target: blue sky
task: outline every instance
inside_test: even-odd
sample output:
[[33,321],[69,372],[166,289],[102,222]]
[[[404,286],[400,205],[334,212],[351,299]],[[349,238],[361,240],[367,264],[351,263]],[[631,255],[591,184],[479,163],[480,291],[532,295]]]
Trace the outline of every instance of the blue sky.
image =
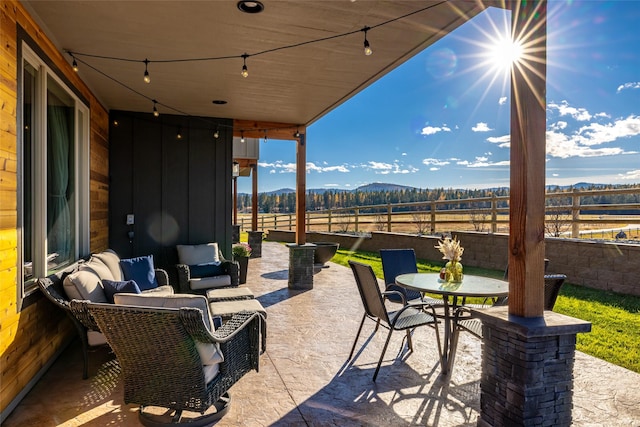
[[[482,188],[509,185],[509,145],[510,91],[507,71],[493,53],[502,34],[508,34],[510,25],[504,11],[492,7],[407,62],[307,128],[307,189],[330,188],[353,189],[372,182],[384,182],[424,188]],[[551,1],[548,6],[547,123],[547,184],[569,185],[578,182],[640,184],[640,27],[640,1],[625,1]],[[295,187],[295,145],[290,141],[260,141],[259,192]],[[241,178],[238,182],[239,192],[251,192],[251,179]]]

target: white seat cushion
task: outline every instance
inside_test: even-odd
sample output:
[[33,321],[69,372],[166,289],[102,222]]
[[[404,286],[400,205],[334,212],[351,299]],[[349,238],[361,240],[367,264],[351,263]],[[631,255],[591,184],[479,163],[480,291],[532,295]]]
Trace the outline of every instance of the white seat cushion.
[[111,271],[107,265],[102,261],[98,258],[92,256],[89,261],[79,264],[78,270],[89,270],[93,272],[102,280],[108,280],[115,281],[114,277]]
[[69,299],[88,300],[92,302],[103,303],[107,303],[107,299],[102,286],[100,278],[92,270],[86,269],[88,270],[80,270],[67,275],[63,282],[63,288]]
[[177,245],[178,256],[180,264],[192,265],[215,264],[220,264],[218,245],[217,243],[206,243],[208,244],[192,245]]
[[[214,326],[209,313],[208,304],[206,297],[198,295],[182,294],[177,294],[158,296],[154,292],[142,294],[124,293],[115,294],[114,297],[115,304],[149,307],[160,307],[171,308],[192,307],[202,309],[205,325],[209,331],[214,332]],[[218,344],[196,342],[196,348],[201,358],[203,365],[211,365],[221,363],[224,359]]]
[[231,279],[230,275],[217,275],[219,276],[214,276],[199,278],[193,278],[189,280],[189,285],[192,290],[196,290],[209,289],[218,287],[231,286]]
[[120,258],[112,249],[108,249],[100,253],[95,254],[92,256],[98,259],[104,263],[108,267],[111,272],[113,276],[112,280],[119,281],[124,281],[124,275],[122,269],[120,265]]

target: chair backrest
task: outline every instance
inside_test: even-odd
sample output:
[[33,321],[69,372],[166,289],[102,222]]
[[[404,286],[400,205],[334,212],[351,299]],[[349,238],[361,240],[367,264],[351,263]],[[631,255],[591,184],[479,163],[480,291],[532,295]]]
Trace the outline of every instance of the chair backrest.
[[390,323],[378,282],[372,267],[369,265],[349,260],[349,264],[353,272],[356,283],[367,315],[383,320],[388,324]]
[[[395,285],[395,279],[399,274],[418,273],[415,252],[411,247],[406,249],[380,249],[380,253],[383,270],[384,280],[387,290],[399,291],[403,293],[406,301],[422,297],[420,293],[416,291],[411,291]],[[402,302],[398,296],[392,295],[387,298],[393,302]]]
[[555,274],[551,275],[544,275],[544,310],[553,310],[558,295],[560,290],[566,279],[566,275],[560,274]]

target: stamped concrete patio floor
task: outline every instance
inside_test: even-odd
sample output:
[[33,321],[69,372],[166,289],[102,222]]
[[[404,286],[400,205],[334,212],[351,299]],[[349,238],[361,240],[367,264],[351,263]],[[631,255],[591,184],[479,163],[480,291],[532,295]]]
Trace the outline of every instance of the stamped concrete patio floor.
[[[386,329],[373,336],[373,322],[366,322],[352,362],[346,362],[363,310],[351,270],[333,263],[315,273],[313,290],[292,292],[288,288],[288,247],[277,243],[263,242],[262,258],[250,259],[247,285],[268,311],[268,346],[261,358],[260,372],[251,372],[231,388],[232,404],[228,413],[216,426],[390,426],[409,425],[454,426],[476,425],[480,401],[480,376],[481,342],[468,334],[462,334],[452,375],[448,380],[441,379],[433,330],[426,327],[414,333],[414,352],[400,351],[404,334],[394,333],[376,383],[371,379],[384,342]],[[136,405],[123,405],[119,366],[108,349],[93,350],[90,355],[90,379],[81,380],[81,352],[78,342],[73,342],[4,423],[5,427],[33,425],[44,426],[120,426],[139,425]],[[573,421],[575,426],[640,426],[640,375],[578,352],[574,368],[574,398]]]

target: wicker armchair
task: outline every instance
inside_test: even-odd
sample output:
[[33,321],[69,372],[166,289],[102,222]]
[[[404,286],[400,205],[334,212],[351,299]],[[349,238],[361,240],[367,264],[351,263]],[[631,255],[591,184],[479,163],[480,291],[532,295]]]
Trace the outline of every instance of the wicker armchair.
[[[222,272],[217,276],[221,278],[225,275],[226,279],[218,280],[214,276],[209,278],[200,276],[196,278],[192,270],[194,266],[190,265],[181,258],[179,250],[178,255],[180,262],[176,265],[178,280],[178,292],[183,293],[190,293],[204,295],[210,289],[224,287],[235,287],[239,286],[239,264],[235,261],[225,259],[221,251],[217,252]],[[192,247],[207,246],[205,245],[197,245]]]
[[[81,263],[77,262],[67,268],[49,276],[42,278],[38,278],[36,282],[46,298],[52,302],[66,313],[74,325],[81,341],[83,354],[83,370],[82,379],[88,379],[88,355],[90,344],[88,334],[100,331],[97,329],[90,329],[80,322],[71,311],[69,305],[70,301],[63,288],[63,283],[66,276],[76,271]],[[159,286],[169,285],[169,278],[167,272],[162,269],[155,269],[156,276]]]
[[[260,334],[264,319],[258,313],[240,312],[212,333],[205,324],[202,309],[184,307],[179,309],[103,304],[74,300],[71,304],[71,310],[85,325],[98,327],[104,333],[120,364],[124,383],[124,402],[140,404],[139,417],[142,424],[148,426],[169,425],[209,425],[227,412],[230,401],[228,389],[245,374],[252,370],[258,371],[261,346]],[[218,345],[224,357],[223,361],[216,365],[219,369],[213,378],[207,381],[207,373],[196,345],[205,343]]]

